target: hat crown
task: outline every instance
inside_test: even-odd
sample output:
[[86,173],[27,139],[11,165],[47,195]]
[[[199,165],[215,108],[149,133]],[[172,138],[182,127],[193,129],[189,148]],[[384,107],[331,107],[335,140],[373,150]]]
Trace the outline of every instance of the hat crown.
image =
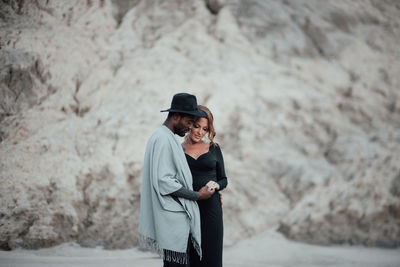
[[184,113],[195,116],[207,118],[207,114],[203,111],[199,109],[198,108],[196,96],[190,94],[184,93],[179,93],[174,95],[171,104],[171,108],[170,108],[166,110],[161,110],[161,112],[169,112]]
[[186,111],[193,111],[197,110],[197,101],[196,96],[185,93],[181,93],[174,95],[174,96],[171,103],[171,109]]

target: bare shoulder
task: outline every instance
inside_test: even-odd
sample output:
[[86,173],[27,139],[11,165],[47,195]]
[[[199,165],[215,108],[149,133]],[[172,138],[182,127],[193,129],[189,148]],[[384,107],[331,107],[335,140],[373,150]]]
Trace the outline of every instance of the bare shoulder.
[[207,149],[211,148],[212,144],[211,146],[211,143],[205,142],[203,142],[202,147],[203,148],[206,150],[209,150]]

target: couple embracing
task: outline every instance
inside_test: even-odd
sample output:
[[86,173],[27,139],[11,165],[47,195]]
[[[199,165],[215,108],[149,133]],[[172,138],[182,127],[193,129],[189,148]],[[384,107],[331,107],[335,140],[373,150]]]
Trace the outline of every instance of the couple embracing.
[[[151,136],[146,147],[142,177],[139,232],[141,246],[155,250],[163,257],[165,267],[194,266],[222,267],[223,229],[222,208],[219,191],[227,187],[227,179],[225,174],[223,158],[220,148],[214,141],[215,131],[213,125],[213,116],[208,108],[197,104],[196,96],[184,93],[174,95],[170,109],[161,112],[169,112],[166,121]],[[185,138],[181,145],[175,137],[175,134]],[[203,137],[207,134],[208,141],[203,141]]]

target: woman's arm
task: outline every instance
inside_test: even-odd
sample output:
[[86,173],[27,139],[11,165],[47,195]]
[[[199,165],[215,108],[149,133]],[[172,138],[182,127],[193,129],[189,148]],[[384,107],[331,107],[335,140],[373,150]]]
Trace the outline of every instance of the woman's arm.
[[228,183],[225,171],[224,164],[223,156],[220,148],[218,144],[215,148],[216,149],[217,165],[216,167],[217,171],[217,182],[219,185],[219,191],[224,189],[227,185]]

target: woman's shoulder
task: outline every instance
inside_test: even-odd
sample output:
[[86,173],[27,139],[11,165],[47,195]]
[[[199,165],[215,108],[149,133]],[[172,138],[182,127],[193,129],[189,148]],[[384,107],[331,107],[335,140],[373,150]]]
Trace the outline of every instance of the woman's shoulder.
[[219,150],[220,152],[221,148],[219,144],[214,142],[215,143],[208,143],[210,149]]

